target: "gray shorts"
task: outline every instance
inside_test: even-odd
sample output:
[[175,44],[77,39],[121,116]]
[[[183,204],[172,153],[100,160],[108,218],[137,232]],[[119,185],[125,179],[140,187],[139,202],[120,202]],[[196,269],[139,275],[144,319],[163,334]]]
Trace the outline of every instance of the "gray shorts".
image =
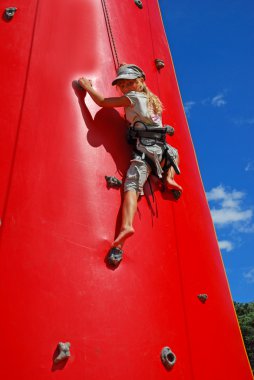
[[[140,195],[144,195],[143,189],[144,185],[148,178],[152,170],[149,164],[145,160],[140,157],[136,157],[135,159],[131,160],[131,164],[127,172],[125,181],[124,186],[124,192],[132,190],[137,191]],[[163,172],[161,168],[159,163],[162,159],[163,149],[161,146],[155,145],[151,147],[144,147],[145,154],[153,153],[155,152],[158,159],[158,164],[159,168],[157,171],[160,169],[162,174]],[[176,159],[178,156],[178,150],[168,144],[167,145],[168,149],[171,155]]]
[[135,191],[142,195],[144,194],[143,189],[144,185],[147,180],[149,175],[151,172],[151,168],[144,160],[140,159],[141,160],[137,159],[131,161],[131,164],[127,172],[127,173],[124,185],[124,191],[134,190]]

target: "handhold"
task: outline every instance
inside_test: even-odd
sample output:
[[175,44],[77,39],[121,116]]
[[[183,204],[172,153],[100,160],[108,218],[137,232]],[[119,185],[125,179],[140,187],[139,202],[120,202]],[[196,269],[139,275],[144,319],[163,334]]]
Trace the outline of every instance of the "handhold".
[[7,21],[11,20],[14,16],[14,15],[17,10],[17,8],[15,7],[9,7],[5,9],[4,13],[4,17]]
[[172,189],[171,191],[175,200],[177,200],[181,197],[182,193],[181,191],[176,189]]
[[111,176],[105,176],[105,180],[106,178],[108,188],[117,188],[117,189],[121,187],[122,183],[123,182],[115,177]]
[[143,5],[141,0],[134,0],[135,4],[141,9],[143,8]]
[[58,351],[59,351],[57,356],[54,360],[55,365],[56,364],[62,361],[66,360],[71,356],[70,352],[70,348],[71,344],[69,342],[63,343],[64,342],[59,342],[58,345]]
[[155,63],[157,70],[160,70],[165,67],[165,64],[163,60],[161,59],[155,59]]
[[203,303],[205,303],[207,301],[208,297],[208,295],[206,294],[200,294],[197,296],[199,300]]
[[163,364],[167,370],[169,370],[175,365],[176,361],[176,357],[175,355],[169,347],[164,347],[161,352],[161,359]]
[[165,129],[166,127],[167,133],[168,135],[173,136],[175,131],[173,127],[169,125],[164,125]]
[[115,268],[119,265],[122,260],[123,250],[117,247],[112,247],[108,253],[107,258],[106,256],[106,261],[108,265],[113,267]]

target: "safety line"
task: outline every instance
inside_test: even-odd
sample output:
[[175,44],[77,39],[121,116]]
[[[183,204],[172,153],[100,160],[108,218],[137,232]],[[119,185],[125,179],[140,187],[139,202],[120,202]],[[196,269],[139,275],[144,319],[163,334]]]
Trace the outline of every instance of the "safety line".
[[[34,39],[36,23],[37,19],[39,4],[40,0],[37,0],[35,11],[34,21],[33,25],[32,32],[31,42],[29,50],[27,67],[25,77],[24,87],[19,117],[17,125],[17,129],[16,136],[14,144],[13,153],[11,161],[10,172],[7,186],[5,198],[3,207],[2,218],[2,224],[4,225],[5,216],[6,214],[8,201],[9,199],[12,182],[14,173],[14,170],[17,152],[18,142],[20,134],[21,125],[26,93],[29,73],[31,62],[32,51]],[[0,236],[2,236],[3,229],[1,228],[0,232]]]
[[117,51],[114,37],[110,21],[109,14],[107,6],[106,0],[101,0],[106,24],[107,29],[112,52],[113,57],[116,70],[119,68],[120,64]]

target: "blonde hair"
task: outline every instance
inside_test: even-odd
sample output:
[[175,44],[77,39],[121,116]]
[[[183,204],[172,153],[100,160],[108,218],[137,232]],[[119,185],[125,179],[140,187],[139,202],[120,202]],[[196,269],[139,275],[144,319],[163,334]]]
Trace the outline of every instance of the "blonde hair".
[[157,96],[153,93],[150,90],[145,83],[146,82],[139,80],[142,78],[137,78],[136,81],[140,83],[140,91],[144,92],[147,96],[148,102],[148,108],[152,111],[157,115],[161,115],[164,108],[162,103],[158,96]]

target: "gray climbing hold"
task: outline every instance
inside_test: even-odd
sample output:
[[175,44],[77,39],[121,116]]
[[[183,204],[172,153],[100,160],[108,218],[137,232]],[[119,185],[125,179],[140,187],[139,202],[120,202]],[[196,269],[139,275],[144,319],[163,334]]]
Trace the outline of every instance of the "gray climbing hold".
[[9,7],[5,9],[4,14],[4,18],[8,21],[10,21],[14,16],[17,10],[17,8],[15,7]]
[[58,345],[58,354],[56,358],[54,359],[54,363],[56,364],[63,361],[68,359],[71,355],[70,352],[70,348],[71,344],[68,342],[62,343],[64,342],[59,342]]
[[197,296],[199,300],[203,303],[205,303],[207,301],[208,297],[208,295],[206,294],[200,294]]
[[154,60],[157,70],[160,70],[165,67],[165,64],[163,60],[161,59],[155,59],[155,62]]
[[123,250],[117,247],[111,247],[111,248],[108,253],[106,260],[108,265],[116,268],[117,267],[118,267],[122,260]]
[[166,129],[168,135],[173,136],[175,131],[173,127],[169,125],[164,125],[164,126]]
[[161,359],[163,364],[167,370],[169,370],[175,365],[176,361],[176,356],[169,347],[164,347],[161,352]]
[[139,7],[138,8],[142,9],[143,8],[143,4],[141,0],[134,0],[135,4]]
[[111,176],[105,176],[105,180],[106,178],[108,188],[115,188],[119,189],[121,187],[122,183],[123,182],[115,177]]

